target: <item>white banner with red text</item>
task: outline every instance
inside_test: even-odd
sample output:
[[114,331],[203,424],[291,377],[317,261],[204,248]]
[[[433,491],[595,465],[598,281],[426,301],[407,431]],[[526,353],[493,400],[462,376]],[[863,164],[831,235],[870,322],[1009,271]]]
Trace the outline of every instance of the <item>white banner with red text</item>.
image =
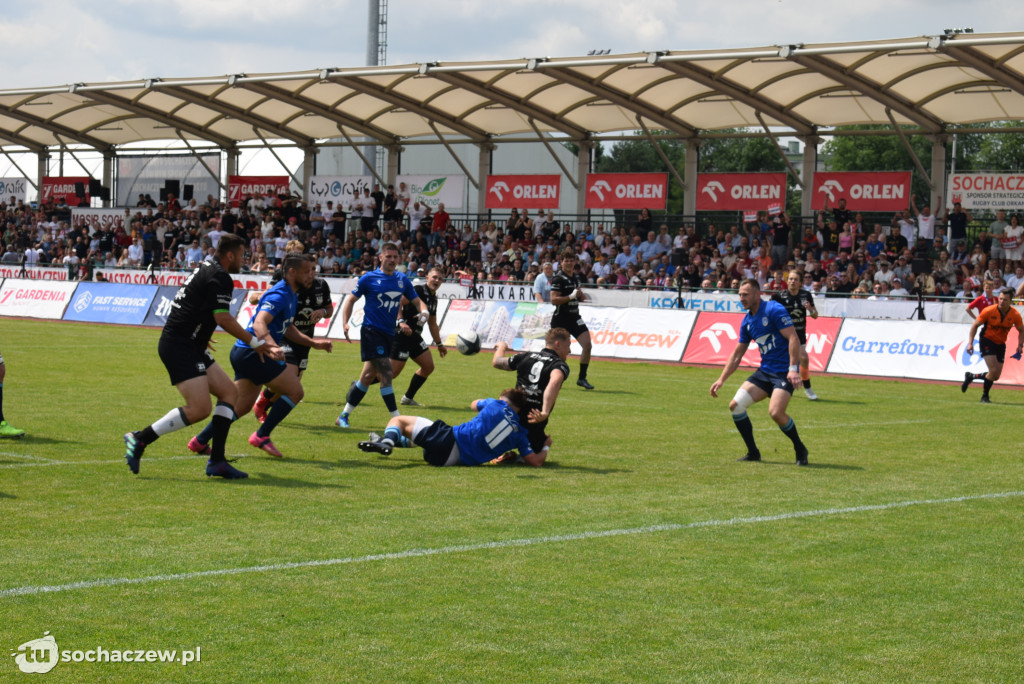
[[829,208],[835,208],[840,199],[847,199],[847,209],[855,212],[868,211],[900,211],[908,208],[911,196],[911,172],[825,172],[819,171],[814,173],[814,190],[811,207],[815,210],[825,209],[826,200]]
[[704,173],[697,177],[697,211],[743,211],[747,210],[766,211],[773,205],[785,206],[786,200],[787,179],[785,173]]
[[561,175],[491,175],[487,176],[485,209],[541,209],[558,208],[560,201]]
[[664,210],[667,202],[668,186],[667,173],[590,173],[586,178],[585,209],[638,209]]
[[[700,313],[682,359],[684,364],[724,365],[730,357],[738,342],[743,313]],[[826,369],[842,322],[841,318],[808,319],[807,327],[807,348],[811,371],[820,372]],[[756,343],[751,343],[741,361],[741,366],[756,367],[760,366],[760,356]]]
[[948,207],[959,201],[965,209],[994,211],[1002,209],[1013,211],[1024,210],[1024,174],[1020,173],[953,173],[949,178],[945,202]]
[[76,282],[63,282],[40,280],[26,280],[11,278],[4,280],[0,290],[0,315],[5,316],[38,318],[60,320],[77,286]]
[[289,194],[290,180],[289,176],[253,176],[231,175],[228,178],[228,199],[231,207],[238,207],[241,201],[250,195],[255,198],[270,195],[275,197]]
[[63,198],[69,206],[78,206],[81,201],[77,196],[76,184],[81,184],[85,200],[84,206],[88,206],[89,197],[89,185],[90,177],[86,176],[66,177],[54,177],[44,176],[40,181],[40,200],[45,202],[51,199],[58,201]]

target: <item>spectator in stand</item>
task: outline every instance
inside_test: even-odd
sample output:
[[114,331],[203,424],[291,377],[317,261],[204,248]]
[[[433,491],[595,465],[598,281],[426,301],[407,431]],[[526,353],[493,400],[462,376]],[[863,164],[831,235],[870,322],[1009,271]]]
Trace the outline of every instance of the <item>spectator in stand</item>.
[[939,254],[938,258],[932,262],[932,273],[938,285],[944,282],[952,286],[957,284],[957,275],[956,270],[949,258],[948,252],[942,250]]
[[966,244],[967,238],[967,223],[973,220],[970,214],[963,209],[960,202],[954,202],[952,212],[947,208],[945,213],[944,220],[947,224],[949,228],[949,248],[951,252],[955,250],[956,246],[961,243]]
[[[1004,252],[1004,258],[1002,262],[999,266],[1003,271],[1014,269],[1021,265],[1024,254],[1024,226],[1021,226],[1017,214],[1011,216],[1009,224],[1005,227],[1003,236],[1000,241]],[[997,241],[993,239],[993,244]]]
[[1005,281],[1006,286],[1013,288],[1015,292],[1019,290],[1022,284],[1024,286],[1024,266],[1018,265],[1015,269],[1014,273],[1006,276]]
[[129,247],[128,252],[128,263],[131,268],[141,268],[143,264],[144,252],[141,238],[135,238]]
[[990,259],[996,267],[1003,268],[1005,256],[1001,241],[1007,225],[1005,210],[998,210],[996,214],[996,219],[990,223],[987,233],[991,238],[990,251],[986,251],[986,254],[990,254]]
[[983,292],[969,303],[965,309],[968,315],[972,318],[976,318],[980,314],[982,310],[997,303],[997,299],[994,294],[995,282],[990,279],[986,279],[983,283]]
[[917,236],[919,240],[923,238],[930,243],[935,237],[935,224],[938,208],[942,207],[942,197],[938,195],[935,212],[928,204],[922,207],[918,207],[918,199],[916,195],[913,195],[911,205],[918,224]]
[[892,280],[892,287],[888,293],[891,298],[900,298],[909,297],[910,295],[909,291],[903,287],[902,279],[895,276]]
[[890,269],[890,263],[884,260],[879,263],[880,270],[874,274],[873,280],[877,283],[880,282],[884,282],[888,285],[894,276],[893,272]]
[[446,212],[444,203],[439,203],[437,212],[433,214],[431,226],[432,247],[441,243],[441,239],[447,232],[451,225],[450,215]]
[[885,250],[885,245],[879,241],[877,233],[872,233],[868,235],[865,245],[865,249],[869,257],[873,260],[879,257]]
[[663,253],[667,251],[667,247],[657,239],[656,233],[652,230],[647,232],[647,241],[639,244],[636,249],[637,259],[642,262],[646,262],[658,257]]

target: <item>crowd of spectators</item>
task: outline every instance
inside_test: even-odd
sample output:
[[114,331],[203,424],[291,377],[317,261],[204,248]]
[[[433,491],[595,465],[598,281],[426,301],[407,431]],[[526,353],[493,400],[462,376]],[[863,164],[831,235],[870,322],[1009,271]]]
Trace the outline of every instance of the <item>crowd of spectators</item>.
[[[519,210],[497,221],[456,221],[441,203],[436,209],[412,202],[403,183],[397,188],[365,190],[344,202],[307,205],[296,196],[245,196],[238,207],[227,207],[217,199],[179,201],[173,194],[160,203],[143,194],[123,218],[105,222],[95,218],[71,218],[71,208],[59,200],[36,206],[13,200],[1,203],[3,264],[54,264],[66,267],[71,278],[93,278],[107,268],[189,269],[212,256],[222,234],[236,232],[247,239],[247,270],[268,273],[282,257],[289,240],[300,239],[325,275],[358,275],[375,267],[375,256],[382,242],[398,243],[402,256],[399,269],[413,276],[438,267],[446,277],[533,283],[549,264],[557,271],[561,252],[570,247],[576,254],[577,277],[595,287],[724,292],[735,290],[742,278],[755,277],[766,291],[784,288],[789,271],[797,268],[807,289],[824,296],[840,295],[875,299],[920,296],[930,299],[973,299],[986,280],[1024,290],[1024,226],[1001,211],[990,225],[969,240],[967,226],[972,217],[956,203],[940,217],[938,208],[913,206],[885,223],[867,223],[863,215],[847,209],[844,201],[815,215],[809,226],[793,226],[785,213],[720,228],[714,224],[673,226],[655,222],[647,209],[622,226],[559,221],[552,212]],[[947,246],[944,236],[948,224],[952,238]]]

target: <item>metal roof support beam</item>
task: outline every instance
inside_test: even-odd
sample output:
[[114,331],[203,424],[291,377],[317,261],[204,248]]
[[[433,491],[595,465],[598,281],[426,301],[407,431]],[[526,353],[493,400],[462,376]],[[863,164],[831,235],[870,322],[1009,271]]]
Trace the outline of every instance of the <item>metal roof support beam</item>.
[[586,214],[589,221],[589,213],[586,208],[587,189],[588,179],[592,162],[592,153],[595,143],[590,140],[584,140],[579,143],[579,150],[577,164],[578,171],[577,176],[582,192],[577,192],[577,214],[582,215]]
[[770,139],[779,155],[785,164],[792,178],[801,189],[805,189],[802,178],[788,158],[785,152],[779,143],[777,138],[771,131],[764,120],[760,112],[755,112],[755,115],[761,125],[763,130]]
[[930,188],[935,189],[935,186],[929,174],[925,169],[922,163],[910,144],[908,138],[896,122],[891,110],[886,108],[886,114],[890,122],[892,127],[900,138],[901,142],[911,158],[913,162]]
[[39,190],[39,185],[32,180],[27,173],[18,166],[13,157],[7,154],[7,150],[0,146],[0,152],[2,152],[4,157],[6,157],[8,162],[10,162],[13,167],[28,180],[30,185],[35,189]]
[[578,190],[579,186],[578,182],[574,179],[565,165],[559,158],[546,136],[544,136],[537,126],[532,117],[529,121],[530,125],[537,134],[540,140],[544,145],[551,156],[572,185]]
[[197,150],[195,150],[184,136],[181,130],[175,130],[179,137],[200,164],[215,181],[222,190],[228,193],[228,188],[221,180],[218,174],[217,174],[208,166],[206,164]]
[[811,134],[815,127],[811,122],[793,113],[786,111],[781,104],[754,93],[747,89],[715,76],[706,70],[691,63],[676,62],[665,60],[655,62],[658,66],[736,100],[753,108],[757,111],[769,115],[774,119],[802,134]]
[[23,137],[12,132],[0,129],[0,138],[15,144],[26,148],[32,152],[37,153],[45,151],[45,146],[35,141]]
[[[37,178],[39,178],[41,183],[42,179],[48,175],[48,161],[50,158],[49,152],[45,148],[37,154]],[[40,193],[40,203],[44,199]]]
[[[102,185],[109,190],[113,191],[113,164],[117,157],[116,153],[112,150],[103,153]],[[103,203],[104,207],[116,206],[116,197],[112,193]]]
[[294,131],[239,108],[225,104],[213,99],[198,95],[184,88],[167,86],[160,89],[180,99],[215,111],[225,116],[235,118],[248,124],[254,128],[258,127],[278,138],[290,140],[300,146],[305,146],[313,143],[313,140]]
[[699,158],[699,151],[702,141],[698,139],[685,140],[684,178],[690,181],[683,186],[684,194],[683,215],[688,216],[696,216],[698,166]]
[[658,141],[654,139],[646,125],[643,122],[639,114],[636,118],[637,122],[641,127],[647,139],[653,147],[658,155],[662,160],[669,172],[675,177],[681,188],[686,189],[687,185],[683,178],[669,159]]
[[0,114],[17,120],[29,125],[41,128],[50,132],[60,140],[59,136],[101,151],[111,149],[111,145],[101,140],[39,117],[26,114],[16,107],[0,106]]
[[341,125],[338,125],[339,132],[363,163],[365,168],[369,170],[376,179],[379,184],[385,185],[384,181],[379,175],[376,168],[376,165],[370,162],[360,149],[353,141],[349,135],[345,132]]
[[636,115],[642,116],[667,130],[671,131],[684,138],[696,137],[696,132],[691,128],[637,101],[631,99],[622,92],[594,82],[562,68],[553,68],[545,66],[543,73],[560,81],[578,88],[626,109]]
[[[479,177],[482,181],[489,176],[493,169],[493,153],[497,146],[491,143],[482,143],[479,145],[478,164],[478,171]],[[489,220],[490,216],[490,210],[486,209],[487,194],[486,182],[478,186],[478,203],[477,210],[478,216],[486,215]]]
[[[61,146],[62,152],[67,152],[71,157],[83,170],[87,176],[92,177],[92,174],[89,170],[74,153],[73,151],[69,149],[63,141],[61,141]],[[58,141],[60,138],[58,135]]]
[[882,92],[880,84],[868,80],[860,76],[848,73],[837,65],[820,56],[801,54],[800,48],[783,48],[780,55],[813,71],[829,78],[852,90],[878,102],[887,108],[897,112],[931,133],[938,133],[943,129],[943,123],[918,108],[912,103],[903,98],[890,93]]
[[397,185],[397,176],[399,172],[400,162],[400,154],[404,151],[404,147],[398,144],[392,144],[387,146],[387,185]]
[[259,131],[257,127],[253,126],[253,132],[263,141],[267,148],[294,182],[300,187],[303,187],[303,183],[288,167],[278,154],[275,149],[269,146],[265,138]]
[[154,120],[164,125],[187,132],[203,140],[207,140],[223,147],[229,147],[233,145],[233,141],[189,122],[151,107],[101,91],[85,89],[76,89],[75,94],[94,101],[112,105],[142,117]]
[[454,150],[441,134],[432,120],[428,120],[429,125],[442,144],[461,169],[466,175],[475,188],[479,188],[480,184],[476,178],[471,174],[463,162],[459,157]]
[[804,192],[801,197],[801,216],[810,216],[813,212],[812,207],[814,183],[814,176],[816,172],[817,160],[817,146],[821,139],[816,136],[804,136],[800,138],[804,143],[802,176]]
[[936,135],[932,140],[931,177],[933,181],[930,194],[929,205],[936,215],[940,215],[941,209],[939,202],[945,189],[946,169],[946,149],[947,135]]
[[994,60],[979,52],[975,48],[958,46],[955,40],[943,41],[939,50],[978,71],[995,81],[1019,94],[1024,95],[1024,79],[997,64]]
[[269,98],[277,100],[328,119],[335,123],[358,131],[363,135],[377,140],[384,144],[390,145],[398,142],[397,138],[382,129],[367,124],[361,120],[347,115],[323,105],[313,100],[296,95],[276,86],[264,83],[257,83],[240,80],[236,85]]

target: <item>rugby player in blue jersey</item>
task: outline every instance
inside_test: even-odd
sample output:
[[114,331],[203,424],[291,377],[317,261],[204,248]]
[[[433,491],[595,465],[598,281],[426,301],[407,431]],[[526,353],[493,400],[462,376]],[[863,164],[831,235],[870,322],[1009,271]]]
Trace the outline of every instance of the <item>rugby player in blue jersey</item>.
[[398,247],[392,243],[384,243],[380,251],[380,268],[369,272],[360,277],[355,288],[345,299],[341,314],[345,339],[349,341],[350,321],[355,303],[360,297],[364,297],[364,312],[360,336],[361,358],[363,366],[359,379],[351,385],[346,398],[346,405],[336,421],[338,427],[348,428],[350,414],[362,400],[375,378],[380,379],[380,393],[391,416],[399,416],[393,385],[394,375],[390,355],[403,295],[419,312],[417,316],[420,324],[426,323],[430,315],[426,305],[416,292],[410,280],[404,273],[396,272],[399,256]]
[[390,420],[383,436],[378,440],[360,442],[358,446],[363,451],[390,455],[395,447],[422,447],[424,460],[435,466],[471,466],[487,464],[511,450],[518,450],[520,456],[527,464],[537,467],[543,465],[547,453],[533,453],[525,427],[520,422],[519,413],[527,403],[524,390],[511,388],[503,391],[498,399],[477,399],[470,406],[479,413],[471,420],[453,427],[443,422],[415,416],[395,416]]
[[[263,423],[249,438],[249,444],[275,457],[283,457],[270,438],[271,432],[303,398],[304,390],[296,374],[286,372],[286,359],[260,358],[247,344],[236,344],[232,347],[230,358],[234,370],[237,392],[233,420],[246,415],[251,409],[262,387],[266,385],[279,397],[271,406]],[[287,253],[282,262],[282,279],[263,295],[246,329],[257,338],[271,342],[278,349],[284,339],[315,349],[332,352],[333,343],[328,340],[314,339],[302,333],[294,326],[299,290],[310,287],[314,277],[314,263],[311,257],[296,253]],[[206,453],[213,431],[212,423],[189,442],[188,448],[197,453]],[[240,470],[238,477],[246,477]]]
[[759,284],[756,279],[746,279],[739,286],[740,302],[747,313],[742,320],[739,339],[719,378],[711,385],[710,394],[715,398],[725,382],[738,367],[752,340],[756,343],[761,355],[761,366],[739,388],[729,406],[734,422],[746,445],[747,453],[739,461],[761,461],[761,456],[753,436],[753,427],[746,410],[756,402],[769,398],[769,414],[793,443],[798,465],[808,465],[808,451],[800,439],[793,419],[787,415],[786,410],[795,387],[801,385],[799,370],[801,345],[792,320],[785,307],[775,301],[762,301]]

